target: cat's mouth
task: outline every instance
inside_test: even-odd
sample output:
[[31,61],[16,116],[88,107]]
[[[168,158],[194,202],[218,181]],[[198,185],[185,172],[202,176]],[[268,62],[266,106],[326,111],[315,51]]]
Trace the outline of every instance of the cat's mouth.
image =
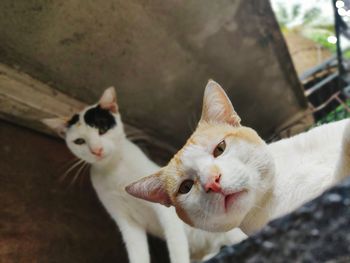
[[224,204],[225,212],[228,212],[229,209],[234,202],[248,191],[245,189],[242,190],[227,194],[224,194]]
[[97,163],[101,161],[105,160],[107,155],[103,155],[99,156],[94,155],[93,158],[92,163]]

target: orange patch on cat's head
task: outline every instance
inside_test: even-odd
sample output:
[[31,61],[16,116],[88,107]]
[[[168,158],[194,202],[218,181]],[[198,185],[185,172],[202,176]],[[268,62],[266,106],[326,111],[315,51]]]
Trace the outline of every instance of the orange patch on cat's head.
[[182,164],[181,160],[180,156],[181,157],[182,152],[180,150],[172,159],[169,164],[169,165],[173,165],[178,166]]
[[256,131],[248,127],[242,126],[236,127],[226,124],[214,124],[202,121],[198,124],[197,128],[185,145],[176,155],[176,160],[177,158],[176,164],[181,164],[181,156],[185,148],[194,145],[199,145],[204,146],[208,145],[208,142],[218,141],[226,139],[234,139],[243,140],[252,144],[260,145],[265,143],[262,139],[257,133]]
[[161,175],[161,176],[163,180],[165,189],[169,196],[172,204],[173,205],[176,200],[176,193],[173,192],[173,191],[176,187],[176,178],[169,176],[165,176]]
[[184,174],[181,168],[182,166],[182,162],[181,158],[184,150],[184,147],[178,151],[169,162],[168,165],[163,168],[164,171],[171,171],[171,174],[178,176],[176,177],[180,177],[184,176]]
[[234,129],[229,133],[226,136],[226,138],[230,138],[240,139],[248,142],[252,144],[260,145],[265,143],[262,138],[258,135],[256,131],[251,128],[242,126],[241,127]]

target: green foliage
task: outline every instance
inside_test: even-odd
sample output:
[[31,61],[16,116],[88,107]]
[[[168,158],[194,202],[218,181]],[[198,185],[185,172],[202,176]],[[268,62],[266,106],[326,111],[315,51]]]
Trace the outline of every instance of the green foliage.
[[[344,119],[350,117],[350,113],[349,113],[344,105],[339,105],[337,108],[328,114],[323,118],[316,123],[316,125],[325,124],[323,123],[328,123]],[[350,107],[350,99],[346,101],[346,105],[349,107]]]
[[[290,10],[287,10],[286,6],[280,2],[277,5],[276,15],[282,32],[286,33],[290,31],[296,32],[310,39],[333,52],[336,50],[336,45],[328,42],[328,37],[334,35],[334,24],[325,24],[321,19],[322,12],[320,8],[316,7],[311,8],[303,12],[300,4],[296,4],[292,6]],[[323,0],[318,0],[318,2],[326,2]],[[330,4],[329,4],[331,9],[331,2]]]
[[300,15],[301,9],[301,5],[299,4],[297,4],[292,7],[292,12],[291,19],[295,19]]
[[336,52],[336,44],[331,44],[333,43],[328,42],[328,37],[334,35],[330,32],[314,31],[316,32],[311,33],[309,36],[310,39],[317,43],[333,52]]
[[315,7],[313,7],[305,12],[303,16],[303,24],[306,25],[310,24],[314,22],[318,19],[319,19],[321,14],[321,10],[319,8]]
[[281,3],[278,3],[276,13],[277,19],[279,23],[282,27],[288,27],[289,25],[294,23],[295,21],[299,20],[301,21],[301,25],[305,25],[310,24],[316,20],[320,18],[321,12],[321,11],[318,7],[314,7],[308,10],[306,10],[303,14],[301,11],[302,9],[300,4],[296,4],[291,7],[291,10],[287,10],[286,6]]
[[283,4],[279,3],[278,4],[278,8],[276,12],[276,14],[277,20],[281,28],[284,29],[286,28],[289,21],[290,21],[286,7]]
[[344,51],[343,55],[345,59],[350,59],[350,50],[349,49],[345,51]]

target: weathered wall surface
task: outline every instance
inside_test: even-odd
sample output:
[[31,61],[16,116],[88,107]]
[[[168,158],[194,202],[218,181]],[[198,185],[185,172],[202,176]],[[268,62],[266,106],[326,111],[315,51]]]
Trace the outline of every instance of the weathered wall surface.
[[[106,263],[127,262],[127,256],[118,229],[104,210],[97,199],[86,174],[84,183],[77,183],[69,188],[69,183],[73,178],[74,172],[67,177],[65,183],[60,182],[59,178],[69,166],[67,165],[72,159],[64,143],[0,121],[0,263],[26,263],[30,262],[45,263],[91,263],[101,262]],[[153,262],[159,263],[168,262],[166,246],[158,240],[152,239],[151,246],[153,257]]]
[[98,98],[105,87],[112,85],[116,86],[124,118],[127,122],[179,147],[185,141],[199,116],[203,90],[209,77],[219,81],[227,91],[245,124],[255,127],[266,137],[285,121],[303,110],[305,103],[297,78],[284,42],[273,15],[268,0],[217,0],[190,1],[178,0],[171,1],[121,0],[87,1],[73,0],[62,1],[42,0],[1,0],[0,5],[0,61],[16,67],[70,95],[86,102],[93,102]]

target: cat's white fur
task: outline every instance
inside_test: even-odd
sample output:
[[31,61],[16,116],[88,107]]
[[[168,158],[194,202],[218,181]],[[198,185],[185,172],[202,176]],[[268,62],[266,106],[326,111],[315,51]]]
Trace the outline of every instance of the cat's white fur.
[[[61,134],[65,134],[66,143],[70,150],[78,157],[92,164],[90,172],[93,186],[100,200],[111,216],[116,222],[122,234],[128,254],[129,261],[133,263],[148,263],[150,260],[146,232],[166,240],[172,263],[185,263],[190,261],[190,254],[193,259],[200,259],[207,255],[217,254],[221,246],[240,241],[246,236],[239,230],[215,234],[192,228],[184,224],[177,216],[173,207],[169,208],[156,204],[137,199],[127,194],[124,189],[126,185],[141,178],[146,173],[153,173],[159,169],[157,165],[148,159],[140,149],[125,136],[123,126],[118,109],[114,89],[110,88],[105,91],[99,103],[102,108],[110,109],[118,124],[100,137],[98,130],[85,124],[83,116],[85,112],[96,105],[92,105],[79,113],[79,123],[68,128],[64,119],[50,119],[43,121],[48,125],[53,128]],[[78,138],[82,138],[87,142],[82,145],[78,145],[73,142]],[[103,148],[103,156],[96,156],[92,151]]]
[[342,140],[345,128],[349,125],[349,120],[342,120],[315,128],[305,133],[286,139],[268,145],[268,150],[271,154],[275,164],[274,181],[270,195],[267,200],[248,213],[244,222],[242,222],[241,227],[247,234],[258,229],[270,220],[285,214],[295,209],[304,203],[316,197],[333,184],[338,182],[349,174],[336,174],[337,162],[341,158]]
[[[128,192],[134,196],[156,202],[163,202],[156,198],[148,198],[148,194],[156,189],[143,190],[142,185],[157,186],[157,191],[164,191],[175,206],[179,216],[186,222],[193,226],[210,231],[225,231],[239,226],[248,236],[265,225],[268,221],[291,211],[305,202],[317,196],[328,187],[340,180],[349,173],[350,139],[349,121],[345,120],[317,127],[305,133],[267,145],[252,128],[241,126],[239,118],[223,89],[215,81],[209,81],[205,91],[202,116],[197,128],[186,144],[162,170],[127,187]],[[193,180],[194,184],[189,192],[185,194],[178,192],[179,187],[186,180]],[[219,176],[220,191],[208,191],[206,186]],[[215,157],[213,153],[219,143],[225,140],[226,148],[220,156]],[[348,124],[347,132],[343,132]]]

